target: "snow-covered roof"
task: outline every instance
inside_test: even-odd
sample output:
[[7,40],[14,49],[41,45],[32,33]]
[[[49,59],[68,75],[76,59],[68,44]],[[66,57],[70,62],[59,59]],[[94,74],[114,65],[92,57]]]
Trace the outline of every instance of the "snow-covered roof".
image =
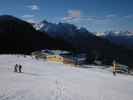
[[47,50],[42,50],[42,53],[46,53],[50,55],[61,55],[71,53],[68,51],[56,50],[51,50],[45,49]]

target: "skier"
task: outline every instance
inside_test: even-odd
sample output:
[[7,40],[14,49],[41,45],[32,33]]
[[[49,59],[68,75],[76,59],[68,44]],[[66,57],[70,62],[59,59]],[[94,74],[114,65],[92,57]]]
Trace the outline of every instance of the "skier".
[[23,72],[22,71],[22,65],[19,65],[19,73]]
[[14,72],[18,72],[18,69],[17,71],[18,67],[18,65],[17,63],[14,67]]
[[116,61],[114,59],[113,64],[113,75],[116,76]]

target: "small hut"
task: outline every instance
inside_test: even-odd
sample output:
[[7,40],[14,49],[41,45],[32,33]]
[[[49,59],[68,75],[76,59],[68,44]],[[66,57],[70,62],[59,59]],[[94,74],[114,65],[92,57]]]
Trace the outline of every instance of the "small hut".
[[65,58],[61,55],[67,54],[65,53],[69,53],[67,51],[55,50],[46,50],[44,51],[43,49],[43,54],[47,55],[46,56],[47,61],[50,61],[59,63],[63,63],[64,59]]

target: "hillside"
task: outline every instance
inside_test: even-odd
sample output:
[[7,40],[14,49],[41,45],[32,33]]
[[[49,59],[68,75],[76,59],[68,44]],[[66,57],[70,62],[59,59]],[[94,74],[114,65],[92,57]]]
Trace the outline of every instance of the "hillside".
[[125,31],[117,31],[119,32],[115,31],[105,31],[107,32],[103,32],[101,33],[99,32],[95,33],[97,36],[102,37],[109,40],[111,42],[118,45],[122,45],[126,47],[131,48],[133,49],[133,32]]
[[50,37],[45,33],[41,33],[41,32],[35,30],[30,23],[24,21],[13,16],[7,15],[3,15],[1,16],[0,17],[0,53],[31,53],[32,51],[39,50],[47,48],[52,49],[64,49],[64,45],[67,45],[64,41],[56,39],[56,40]]
[[[1,55],[0,58],[0,100],[132,100],[133,96],[132,94],[133,92],[133,76],[123,75],[118,74],[114,77],[111,72],[104,70],[92,68],[85,69],[79,68],[75,68],[70,65],[66,65],[53,63],[40,60],[35,60],[28,56],[25,58],[21,56],[9,55]],[[13,67],[16,63],[21,64],[22,64],[24,73],[14,73],[13,71]]]
[[126,47],[131,48],[133,49],[133,36],[105,36],[104,38],[108,39],[110,41],[115,44],[122,45]]

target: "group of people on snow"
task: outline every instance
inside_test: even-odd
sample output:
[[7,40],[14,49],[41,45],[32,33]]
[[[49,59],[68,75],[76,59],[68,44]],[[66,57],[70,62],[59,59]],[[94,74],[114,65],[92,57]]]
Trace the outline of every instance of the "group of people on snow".
[[22,65],[18,64],[17,63],[14,67],[14,72],[17,72],[21,73],[22,71]]

